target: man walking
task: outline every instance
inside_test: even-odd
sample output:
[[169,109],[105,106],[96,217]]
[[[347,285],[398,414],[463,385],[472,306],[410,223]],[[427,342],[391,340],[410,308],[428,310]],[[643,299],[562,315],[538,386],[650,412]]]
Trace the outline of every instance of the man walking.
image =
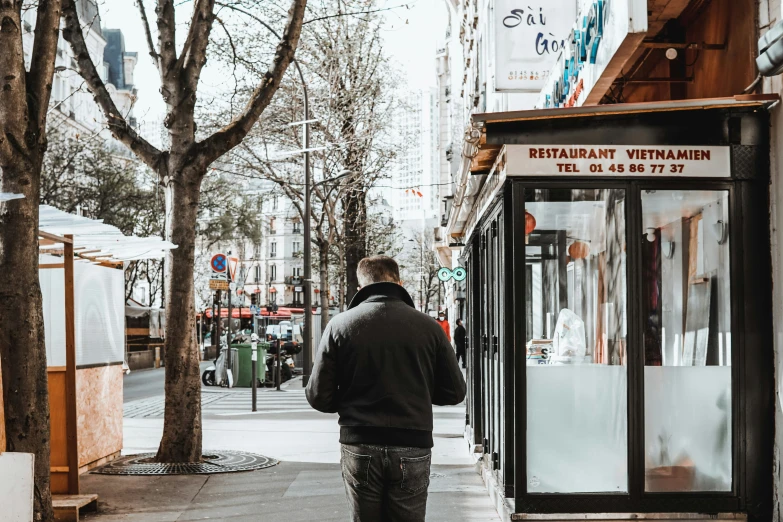
[[462,368],[466,368],[466,330],[463,325],[462,319],[458,318],[456,322],[457,325],[454,336],[456,348],[456,355],[458,362],[461,360]]
[[360,260],[357,271],[360,288],[347,310],[330,321],[322,337],[306,392],[307,401],[318,411],[339,414],[342,471],[353,522],[395,521],[424,521],[430,473],[433,422],[432,405],[457,405],[465,398],[466,386],[453,350],[437,322],[425,314],[415,310],[412,299],[401,285],[398,264],[391,257],[375,256]]

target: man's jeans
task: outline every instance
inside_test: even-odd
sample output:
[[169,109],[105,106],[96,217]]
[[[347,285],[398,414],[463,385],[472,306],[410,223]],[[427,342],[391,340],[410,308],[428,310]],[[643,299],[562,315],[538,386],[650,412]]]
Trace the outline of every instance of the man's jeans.
[[352,513],[351,518],[353,522],[406,521],[415,522],[425,520],[427,496],[427,490],[430,480],[431,449],[364,445],[348,445],[342,444],[342,472],[349,503]]

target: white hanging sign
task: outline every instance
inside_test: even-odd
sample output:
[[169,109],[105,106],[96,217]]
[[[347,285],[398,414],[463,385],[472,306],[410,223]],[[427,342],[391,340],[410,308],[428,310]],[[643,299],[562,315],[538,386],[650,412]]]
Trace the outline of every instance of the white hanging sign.
[[730,177],[730,148],[726,146],[653,146],[589,145],[506,145],[506,176],[553,176],[660,177],[702,177],[715,178]]
[[647,0],[579,0],[579,14],[575,18],[558,60],[554,65],[539,96],[536,108],[556,108],[587,105],[597,105],[601,100],[645,36],[648,28]]
[[538,92],[543,88],[552,68],[557,60],[574,23],[577,13],[577,0],[496,0],[494,8],[495,58],[495,91],[517,91]]

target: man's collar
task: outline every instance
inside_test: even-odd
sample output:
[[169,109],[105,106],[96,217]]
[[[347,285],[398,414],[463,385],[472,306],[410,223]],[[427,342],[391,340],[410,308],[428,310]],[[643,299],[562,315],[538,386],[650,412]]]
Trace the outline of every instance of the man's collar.
[[402,301],[413,308],[415,308],[413,301],[409,294],[401,285],[390,282],[380,282],[371,284],[361,288],[354,296],[349,306],[349,309],[355,308],[360,304],[373,297],[383,297],[397,299]]

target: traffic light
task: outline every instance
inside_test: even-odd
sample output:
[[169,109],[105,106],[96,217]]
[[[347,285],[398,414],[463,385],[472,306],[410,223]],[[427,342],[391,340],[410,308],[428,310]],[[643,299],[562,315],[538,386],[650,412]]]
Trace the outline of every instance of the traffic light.
[[256,293],[252,293],[251,296],[251,305],[253,306],[257,305],[257,297],[258,297]]

